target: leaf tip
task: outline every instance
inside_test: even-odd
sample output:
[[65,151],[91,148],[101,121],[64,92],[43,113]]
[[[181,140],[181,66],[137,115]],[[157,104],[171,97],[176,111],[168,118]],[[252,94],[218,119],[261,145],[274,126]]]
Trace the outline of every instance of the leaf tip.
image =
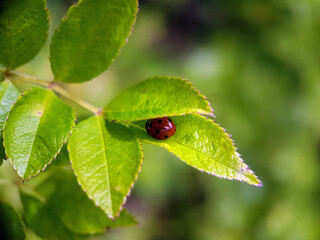
[[262,181],[258,180],[260,182],[254,186],[260,187],[263,187],[263,185]]

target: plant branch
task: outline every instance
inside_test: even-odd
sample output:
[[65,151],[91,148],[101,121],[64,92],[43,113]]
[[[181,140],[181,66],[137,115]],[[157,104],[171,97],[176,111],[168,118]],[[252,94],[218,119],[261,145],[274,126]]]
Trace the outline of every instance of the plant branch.
[[44,80],[38,79],[27,75],[21,74],[13,71],[8,73],[8,77],[14,79],[23,81],[28,82],[39,85],[46,87],[49,87],[51,82]]
[[94,106],[79,98],[74,96],[69,92],[67,91],[63,88],[58,85],[54,84],[53,84],[51,88],[53,90],[62,96],[76,103],[86,109],[92,112],[97,115],[101,115],[102,114],[102,110]]
[[0,67],[0,72],[4,72],[6,76],[6,77],[31,83],[39,85],[51,89],[60,95],[69,100],[84,108],[97,115],[102,115],[102,110],[96,107],[77,97],[73,95],[69,92],[63,88],[56,84],[56,82],[52,81],[48,81],[36,78],[26,75],[18,73],[14,71],[8,72],[7,70]]

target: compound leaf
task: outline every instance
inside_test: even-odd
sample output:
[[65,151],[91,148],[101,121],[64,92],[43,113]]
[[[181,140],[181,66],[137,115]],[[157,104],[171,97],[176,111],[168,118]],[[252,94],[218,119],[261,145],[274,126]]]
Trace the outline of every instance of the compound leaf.
[[123,121],[128,120],[128,121],[154,118],[164,116],[180,115],[188,113],[212,114],[212,110],[208,101],[206,101],[205,97],[198,92],[187,80],[177,77],[158,77],[149,78],[128,89],[115,98],[104,108],[105,116],[111,120]]
[[138,4],[136,0],[82,0],[70,8],[66,16],[55,33],[52,42],[50,53],[51,66],[56,80],[64,82],[82,82],[87,81],[105,71],[107,68],[119,54],[120,49],[126,42],[126,40],[129,35],[136,16]]
[[259,186],[262,184],[254,174],[242,160],[236,150],[230,137],[225,133],[224,129],[212,121],[202,116],[195,114],[190,114],[183,116],[171,117],[176,126],[176,133],[171,137],[165,140],[157,140],[148,135],[145,129],[145,125],[146,121],[139,121],[131,124],[132,128],[137,134],[142,141],[162,147],[166,149],[178,157],[184,162],[197,169],[222,178],[232,179],[245,182],[252,185]]
[[4,126],[4,143],[6,154],[12,162],[19,176],[24,179],[28,179],[32,176],[36,175],[50,163],[60,150],[66,141],[74,126],[74,112],[71,107],[62,102],[52,91],[38,88],[34,88],[26,93],[18,99],[16,103],[13,107]]
[[6,203],[2,202],[0,202],[0,235],[2,240],[23,240],[26,238],[24,230],[23,223],[21,218],[18,214],[11,206]]
[[119,124],[106,121],[100,116],[94,116],[78,124],[68,143],[69,156],[79,183],[90,198],[111,218],[117,216],[129,193],[134,181],[137,177],[142,161],[142,152],[138,141],[132,132],[126,127]]
[[114,220],[109,219],[105,213],[99,208],[95,206],[93,202],[89,199],[78,184],[74,175],[73,172],[61,169],[57,170],[50,177],[35,188],[37,192],[47,200],[47,205],[50,206],[68,229],[74,232],[85,234],[90,234],[104,231],[107,227],[128,226],[137,224],[134,218],[125,211],[125,210],[121,212],[119,217]]
[[46,9],[46,0],[0,0],[0,27],[1,31],[0,38],[0,63],[7,67],[9,69],[13,69],[31,60],[39,52],[46,40],[48,32],[48,12]]

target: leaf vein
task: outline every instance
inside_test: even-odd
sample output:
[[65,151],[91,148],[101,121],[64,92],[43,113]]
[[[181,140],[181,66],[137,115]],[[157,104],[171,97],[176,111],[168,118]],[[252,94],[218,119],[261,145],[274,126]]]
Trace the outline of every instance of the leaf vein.
[[106,170],[107,176],[108,181],[107,182],[109,190],[109,195],[108,195],[112,208],[112,214],[113,212],[113,203],[111,195],[110,177],[110,173],[109,171],[107,155],[105,143],[105,138],[102,124],[104,124],[104,122],[103,118],[99,117],[97,118],[99,122],[99,124],[98,125],[100,129],[101,135],[102,145],[104,152],[104,157]]

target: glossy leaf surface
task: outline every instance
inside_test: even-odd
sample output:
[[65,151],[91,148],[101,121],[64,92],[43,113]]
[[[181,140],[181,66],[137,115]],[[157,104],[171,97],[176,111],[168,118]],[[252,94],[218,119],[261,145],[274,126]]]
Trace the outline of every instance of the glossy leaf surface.
[[48,12],[45,8],[47,3],[43,0],[0,0],[0,27],[1,31],[0,38],[0,64],[2,64],[10,69],[13,69],[31,60],[39,52],[46,40],[48,32]]
[[20,93],[10,81],[7,80],[0,83],[0,166],[1,166],[6,156],[5,151],[3,145],[3,135],[2,137],[3,131],[3,126],[5,121],[12,106],[17,99],[20,94]]
[[212,114],[212,110],[208,101],[206,101],[204,96],[199,93],[187,80],[176,77],[153,77],[140,82],[136,85],[124,91],[110,102],[104,109],[105,115],[108,119],[121,121],[128,120],[128,121],[154,118],[164,116],[180,115],[188,113]]
[[50,163],[60,150],[63,145],[66,141],[74,126],[74,121],[75,117],[72,108],[64,103],[50,90],[46,90],[38,88],[34,88],[19,98],[13,108],[12,108],[4,127],[4,144],[7,156],[10,158],[19,176],[24,179],[28,179],[32,176],[36,175]]
[[0,135],[2,135],[3,131],[3,125],[5,121],[12,106],[20,95],[20,93],[10,81],[4,81],[0,83]]
[[1,240],[24,240],[25,238],[25,234],[23,225],[21,217],[18,214],[11,206],[6,203],[2,202],[0,202],[0,236]]
[[64,82],[82,82],[90,80],[105,71],[108,67],[118,55],[121,47],[125,44],[126,40],[129,35],[136,16],[138,4],[136,0],[82,0],[70,8],[66,16],[55,33],[52,42],[50,53],[51,66],[56,80]]
[[178,157],[189,165],[197,169],[222,178],[226,178],[246,182],[252,185],[261,186],[261,183],[254,174],[242,160],[236,150],[232,141],[222,128],[211,120],[196,114],[189,114],[189,115],[174,117],[171,118],[176,126],[176,132],[173,136],[166,140],[157,140],[148,135],[144,127],[146,121],[140,121],[132,123],[134,131],[135,131],[140,139],[147,143],[153,144],[164,148]]
[[134,181],[137,177],[142,161],[142,152],[138,141],[132,132],[126,127],[119,124],[106,121],[100,116],[94,116],[84,121],[77,125],[68,143],[69,157],[71,161],[79,183],[88,196],[93,200],[95,204],[100,206],[108,216],[112,218],[117,216],[129,193]]

